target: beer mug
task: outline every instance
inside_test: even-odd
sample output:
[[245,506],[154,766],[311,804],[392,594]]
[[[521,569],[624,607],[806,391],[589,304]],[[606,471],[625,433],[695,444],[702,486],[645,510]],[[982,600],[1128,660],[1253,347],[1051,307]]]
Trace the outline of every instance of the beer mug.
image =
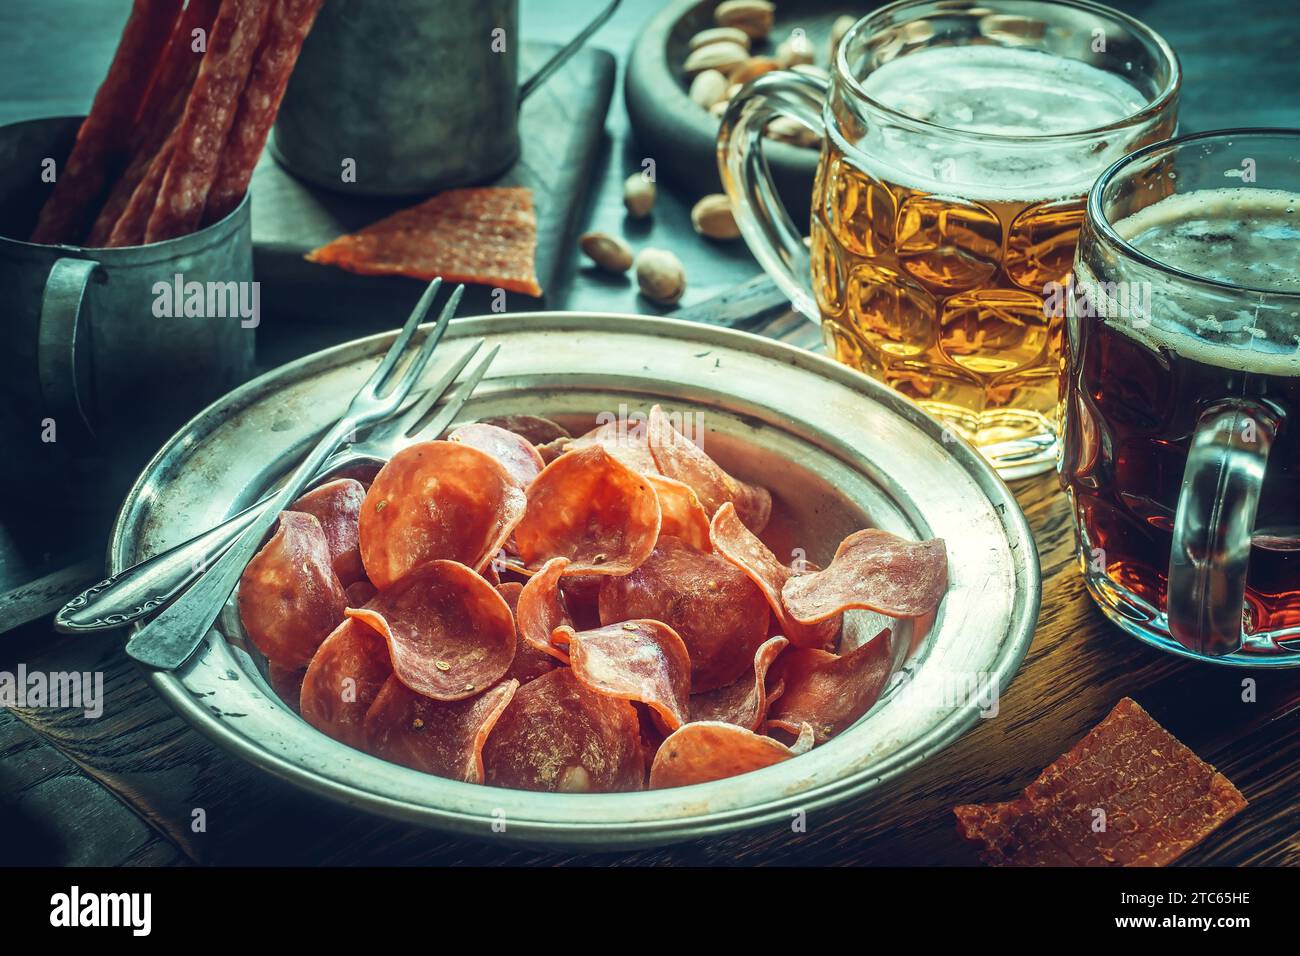
[[[754,254],[801,311],[820,324],[831,355],[901,391],[980,449],[1006,479],[1034,474],[1051,468],[1057,458],[1063,314],[1044,312],[1044,298],[1070,271],[1085,195],[1098,173],[1129,151],[1172,134],[1181,72],[1173,52],[1155,32],[1118,11],[1088,2],[904,0],[861,19],[839,43],[829,83],[798,72],[772,72],[745,87],[731,102],[719,133],[720,171],[742,232]],[[777,115],[788,115],[824,137],[814,190],[808,247],[776,197],[761,150],[763,126]]]
[[1066,402],[1061,481],[1070,496],[1087,588],[1104,613],[1126,631],[1159,647],[1200,659],[1257,666],[1300,664],[1300,129],[1208,132],[1146,147],[1116,164],[1100,177],[1089,197],[1071,286],[1067,293]]

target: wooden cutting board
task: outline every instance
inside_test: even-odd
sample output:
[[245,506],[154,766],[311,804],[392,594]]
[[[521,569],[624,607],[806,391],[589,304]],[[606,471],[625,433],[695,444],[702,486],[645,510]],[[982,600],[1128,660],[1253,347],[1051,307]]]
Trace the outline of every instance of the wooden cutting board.
[[[261,313],[277,324],[302,323],[383,329],[399,324],[416,301],[425,283],[408,278],[361,276],[303,260],[310,250],[427,198],[396,199],[360,197],[324,190],[294,178],[266,152],[254,175],[252,220],[256,277],[261,283]],[[614,83],[615,62],[605,50],[581,50],[524,103],[520,116],[521,156],[514,166],[490,185],[525,186],[532,190],[538,219],[537,275],[544,292],[542,300],[508,292],[507,310],[554,308],[563,296],[564,264],[573,259],[574,233],[601,140]],[[548,44],[526,43],[521,51],[520,75],[527,77],[559,47]],[[468,285],[460,314],[492,311],[489,287]]]

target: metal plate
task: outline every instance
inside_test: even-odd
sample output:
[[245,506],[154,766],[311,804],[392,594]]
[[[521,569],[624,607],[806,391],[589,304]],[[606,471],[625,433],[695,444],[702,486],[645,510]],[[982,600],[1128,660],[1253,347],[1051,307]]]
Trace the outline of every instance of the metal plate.
[[[770,487],[783,520],[773,526],[778,552],[801,547],[813,561],[827,562],[842,536],[868,523],[912,537],[943,536],[948,546],[951,585],[934,623],[918,641],[903,627],[894,638],[900,661],[887,694],[853,728],[803,756],[754,773],[693,787],[632,794],[554,795],[472,785],[407,770],[338,743],[307,725],[271,693],[255,659],[239,646],[236,615],[228,612],[181,673],[149,673],[150,683],[186,720],[226,749],[300,786],[369,811],[466,835],[539,844],[609,848],[653,845],[772,823],[860,794],[891,780],[952,742],[980,717],[980,702],[952,689],[976,677],[1005,688],[1027,650],[1037,617],[1041,588],[1036,550],[1021,512],[1006,487],[968,446],[944,438],[940,427],[904,398],[830,359],[738,332],[664,319],[596,314],[544,313],[457,320],[440,350],[440,363],[451,363],[458,339],[480,335],[503,350],[463,414],[465,420],[515,412],[589,421],[599,412],[646,411],[652,402],[703,416],[708,451],[735,475]],[[187,538],[250,502],[339,414],[393,338],[388,332],[311,355],[246,384],[196,417],[159,452],[129,493],[113,529],[109,562],[115,571]]]

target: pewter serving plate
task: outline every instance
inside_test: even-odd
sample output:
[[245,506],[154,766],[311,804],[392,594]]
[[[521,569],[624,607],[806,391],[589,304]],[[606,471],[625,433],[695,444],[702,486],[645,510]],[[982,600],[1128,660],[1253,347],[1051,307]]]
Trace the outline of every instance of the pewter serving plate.
[[[958,690],[973,679],[1005,689],[1029,646],[1041,599],[1038,558],[1022,514],[1006,487],[967,445],[943,439],[942,428],[902,397],[829,359],[739,332],[665,319],[597,314],[545,313],[454,321],[434,363],[446,367],[459,352],[456,342],[479,335],[502,351],[461,416],[465,421],[508,413],[533,413],[572,423],[589,422],[600,412],[647,411],[652,403],[701,416],[706,450],[737,476],[770,487],[776,504],[771,541],[779,554],[801,548],[810,560],[825,564],[844,535],[869,524],[913,538],[943,537],[949,553],[950,587],[931,627],[894,629],[895,675],[874,709],[846,732],[809,753],[763,770],[704,785],[631,794],[559,795],[478,786],[418,773],[344,746],[310,727],[270,691],[259,656],[244,644],[236,615],[227,611],[185,669],[148,674],[153,686],[186,720],[229,751],[297,785],[374,813],[484,839],[595,848],[647,846],[777,823],[880,787],[954,741],[980,717],[981,700]],[[213,404],[182,429],[153,459],[129,494],[114,525],[109,558],[114,572],[194,535],[254,500],[338,417],[393,338],[387,332],[323,351],[272,371]],[[850,642],[875,632],[874,616],[855,611],[845,631]]]

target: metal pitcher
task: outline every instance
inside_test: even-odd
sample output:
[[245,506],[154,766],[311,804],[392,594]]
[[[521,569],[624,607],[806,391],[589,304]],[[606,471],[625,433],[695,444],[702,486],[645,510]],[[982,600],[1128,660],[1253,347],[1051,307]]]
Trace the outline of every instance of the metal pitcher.
[[574,53],[605,22],[619,4],[615,0],[521,86],[517,84],[519,0],[326,0],[304,45],[282,103],[274,129],[272,153],[292,173],[316,185],[360,195],[392,196],[421,194],[491,180],[511,166],[519,156],[518,111],[520,103]]

